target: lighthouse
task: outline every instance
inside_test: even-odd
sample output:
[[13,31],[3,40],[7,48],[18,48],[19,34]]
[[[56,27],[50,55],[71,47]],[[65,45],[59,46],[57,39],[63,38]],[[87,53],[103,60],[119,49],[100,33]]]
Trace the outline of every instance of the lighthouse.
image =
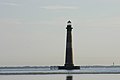
[[68,21],[67,24],[67,28],[66,26],[67,31],[66,42],[66,52],[65,65],[63,65],[67,67],[65,68],[69,68],[75,65],[73,63],[73,58],[72,45],[72,29],[73,29],[71,25],[71,21]]
[[71,23],[71,21],[68,21],[67,24],[67,28],[66,26],[67,31],[66,40],[66,51],[65,62],[64,66],[60,66],[57,68],[62,69],[71,70],[76,69],[80,69],[80,66],[74,66],[73,61],[73,53],[72,48],[73,50],[72,45],[72,28],[73,30]]

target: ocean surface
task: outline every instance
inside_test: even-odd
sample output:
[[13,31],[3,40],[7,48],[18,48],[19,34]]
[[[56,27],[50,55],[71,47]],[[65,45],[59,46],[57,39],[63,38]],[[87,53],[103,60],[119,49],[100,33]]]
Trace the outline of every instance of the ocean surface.
[[0,75],[5,74],[97,74],[95,73],[100,74],[120,74],[120,66],[81,66],[80,69],[76,70],[59,70],[57,66],[46,66],[42,67],[41,66],[37,67],[0,67]]
[[[58,68],[54,66],[50,67],[46,66],[47,67],[0,67],[0,80],[120,80],[120,66],[81,66],[81,69],[79,70],[58,70]],[[107,73],[103,74],[81,74],[82,73],[85,73],[83,72],[88,73],[96,72],[98,73],[104,72],[113,73],[111,74],[105,74]],[[27,73],[38,73],[36,74],[25,74]],[[118,74],[114,74],[114,72],[118,72]],[[77,73],[81,73],[80,74],[76,74]]]
[[49,75],[0,75],[0,80],[120,80],[120,75],[118,74],[68,74],[70,75],[64,74],[58,74],[54,75],[56,74],[52,75],[51,74]]

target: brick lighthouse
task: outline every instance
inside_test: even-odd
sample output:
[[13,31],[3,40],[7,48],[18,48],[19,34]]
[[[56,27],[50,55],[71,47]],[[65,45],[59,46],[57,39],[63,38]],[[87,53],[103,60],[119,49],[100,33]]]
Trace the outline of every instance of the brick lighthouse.
[[71,70],[76,69],[80,69],[80,66],[74,66],[73,61],[73,57],[72,44],[72,28],[73,30],[71,23],[71,21],[68,21],[67,24],[67,28],[66,26],[67,31],[66,42],[66,53],[65,62],[64,66],[60,66],[57,68],[62,69]]

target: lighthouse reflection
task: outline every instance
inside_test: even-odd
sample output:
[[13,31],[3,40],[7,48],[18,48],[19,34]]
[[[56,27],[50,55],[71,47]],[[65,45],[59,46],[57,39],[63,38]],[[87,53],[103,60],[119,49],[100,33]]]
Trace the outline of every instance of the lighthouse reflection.
[[66,76],[66,80],[72,80],[73,77],[71,76]]

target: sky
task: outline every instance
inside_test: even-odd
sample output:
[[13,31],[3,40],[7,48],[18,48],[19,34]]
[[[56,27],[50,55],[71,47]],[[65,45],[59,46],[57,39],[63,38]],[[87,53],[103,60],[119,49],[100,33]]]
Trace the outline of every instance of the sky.
[[120,4],[120,0],[0,0],[0,66],[17,66],[30,65],[34,66],[38,65],[42,66],[57,65],[62,65],[64,64],[66,36],[66,29],[67,21],[71,19],[73,30],[73,44],[74,64],[77,65],[112,65],[113,61],[116,65],[120,65]]

